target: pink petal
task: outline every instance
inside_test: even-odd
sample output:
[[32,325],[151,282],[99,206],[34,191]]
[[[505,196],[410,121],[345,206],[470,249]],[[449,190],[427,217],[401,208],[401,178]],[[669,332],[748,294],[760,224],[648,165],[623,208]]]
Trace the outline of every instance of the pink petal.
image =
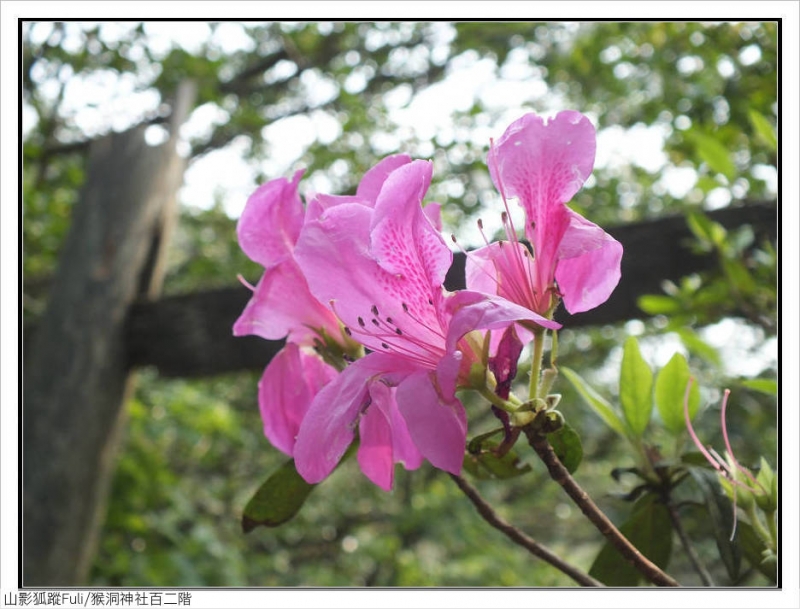
[[358,187],[355,195],[338,195],[316,194],[308,198],[305,221],[309,222],[317,219],[322,212],[334,206],[346,203],[356,203],[373,208],[381,188],[387,177],[394,169],[411,162],[410,156],[403,154],[387,157],[369,170],[363,177]]
[[444,396],[454,397],[457,388],[458,380],[464,360],[464,354],[459,351],[454,351],[447,354],[441,359],[436,367],[436,385],[440,394]]
[[[423,457],[411,438],[406,422],[399,410],[396,400],[396,396],[393,395],[389,414],[392,427],[392,434],[394,461],[403,464],[406,470],[413,470],[419,468],[423,461]],[[397,390],[392,389],[393,393]]]
[[320,389],[336,376],[336,370],[322,361],[319,357],[305,353],[294,344],[288,343],[270,362],[266,368],[259,383],[258,390],[259,405],[266,436],[274,446],[289,456],[293,454],[295,439],[305,414],[313,399]]
[[465,449],[467,425],[466,414],[462,405],[454,396],[442,396],[437,391],[433,378],[434,372],[419,372],[411,375],[401,382],[397,389],[396,399],[401,413],[407,424],[410,436],[422,455],[436,467],[457,475],[461,472]]
[[444,335],[433,303],[437,290],[441,296],[441,287],[435,288],[428,283],[423,269],[409,266],[405,275],[393,273],[380,266],[370,252],[370,228],[374,211],[365,206],[357,204],[342,204],[328,210],[316,221],[306,224],[298,241],[295,255],[308,281],[312,293],[322,302],[330,303],[336,314],[352,333],[353,338],[372,350],[404,353],[420,361],[436,362],[443,352]]
[[301,424],[294,449],[295,464],[298,472],[309,483],[318,483],[331,473],[355,437],[354,424],[361,408],[365,406],[368,398],[366,380],[375,373],[368,367],[357,365],[369,359],[365,358],[352,364],[320,391],[312,402]]
[[440,287],[452,262],[452,253],[421,207],[421,202],[429,186],[432,173],[432,163],[425,161],[414,161],[393,172],[386,180],[376,203],[371,228],[371,252],[383,268],[390,273],[403,276],[427,303],[432,287]]
[[304,212],[302,202],[296,190],[303,171],[296,172],[291,182],[284,178],[275,179],[261,186],[249,197],[244,210],[237,224],[237,235],[240,246],[249,258],[265,267],[269,267],[279,262],[291,253],[303,223]]
[[437,232],[442,232],[441,205],[437,203],[429,203],[423,207],[423,212]]
[[548,285],[539,280],[539,269],[524,245],[518,242],[503,241],[490,244],[468,254],[465,273],[467,289],[480,292],[499,295],[517,304],[538,312],[547,312],[550,304],[550,296],[547,291]]
[[588,118],[575,111],[563,111],[547,122],[537,115],[530,113],[513,122],[496,142],[494,149],[494,159],[490,159],[490,171],[496,186],[505,192],[506,197],[518,197],[525,208],[530,220],[537,217],[539,207],[568,202],[580,188],[591,173],[595,155],[595,130]]
[[377,199],[381,189],[388,176],[396,169],[411,162],[411,158],[405,154],[397,154],[385,158],[365,173],[358,186],[356,196],[361,199],[371,202],[373,205]]
[[467,290],[491,294],[499,295],[500,285],[497,266],[494,261],[499,249],[499,243],[492,243],[468,253],[466,257],[465,272],[465,282]]
[[529,322],[550,329],[557,329],[561,327],[559,323],[548,319],[526,308],[499,297],[464,290],[456,293],[448,299],[447,306],[452,315],[448,331],[446,347],[447,352],[455,351],[458,341],[467,333],[474,330],[495,330],[507,327],[515,322]]
[[318,219],[321,214],[326,210],[341,204],[350,203],[366,204],[364,200],[356,196],[326,195],[328,194],[316,194],[308,198],[306,208],[305,223],[309,223]]
[[[391,424],[383,409],[375,403],[377,396],[373,394],[371,403],[364,415],[360,418],[359,429],[360,444],[357,455],[357,459],[361,469],[368,479],[384,490],[388,491],[392,489],[394,473],[394,461]],[[372,386],[381,385],[381,383],[373,383]]]
[[358,460],[363,473],[375,484],[387,491],[392,488],[395,463],[403,463],[406,469],[416,469],[421,465],[422,456],[412,441],[405,422],[398,410],[395,398],[395,389],[378,380],[368,382],[371,402],[366,412],[361,418],[359,426],[360,444],[358,455]]
[[575,111],[563,111],[548,122],[534,114],[528,114],[511,124],[490,152],[489,161],[491,175],[497,187],[508,197],[517,197],[525,210],[527,222],[525,232],[532,243],[540,272],[540,284],[551,281],[555,270],[556,251],[569,222],[564,203],[568,202],[580,188],[591,173],[595,155],[595,130],[588,118]]
[[555,275],[565,306],[570,313],[578,313],[592,309],[606,301],[619,282],[621,275],[620,267],[623,249],[621,244],[597,226],[570,210],[570,225],[564,236],[559,251],[560,259],[557,266]]
[[331,473],[353,440],[360,413],[369,403],[368,383],[371,379],[382,375],[383,371],[397,369],[395,359],[381,354],[373,353],[351,364],[320,391],[311,403],[301,424],[294,449],[295,464],[298,472],[309,483],[318,483]]
[[302,344],[312,344],[317,334],[315,329],[324,329],[332,336],[339,336],[338,322],[332,312],[318,301],[311,293],[302,272],[293,258],[289,257],[277,265],[267,269],[256,287],[254,294],[233,326],[233,335],[238,336],[253,334],[269,340],[277,340],[287,336],[290,341]]

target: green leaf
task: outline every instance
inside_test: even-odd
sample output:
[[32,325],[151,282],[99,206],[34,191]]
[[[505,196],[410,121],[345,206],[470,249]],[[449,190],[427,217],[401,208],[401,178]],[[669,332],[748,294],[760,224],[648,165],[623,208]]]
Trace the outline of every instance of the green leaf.
[[575,388],[590,408],[613,430],[622,436],[627,437],[625,425],[613,408],[610,403],[601,396],[579,375],[571,369],[564,367],[558,368]]
[[686,219],[689,228],[698,240],[707,248],[714,246],[720,246],[724,243],[727,232],[722,225],[711,220],[705,214],[695,211],[687,212]]
[[[619,529],[626,538],[645,556],[663,570],[667,567],[672,549],[672,527],[668,509],[663,503],[656,501],[652,494],[647,494],[637,501],[630,517]],[[630,587],[638,585],[642,577],[639,571],[624,558],[610,542],[606,542],[596,558],[590,570],[589,574],[608,586],[621,586]]]
[[721,365],[721,358],[718,350],[707,343],[692,329],[688,327],[682,327],[675,330],[686,347],[689,352],[699,357],[716,366]]
[[647,294],[639,297],[637,301],[638,307],[644,312],[650,315],[668,315],[683,312],[683,305],[676,299],[670,296],[662,295],[657,295]]
[[752,295],[758,290],[758,286],[750,272],[742,262],[738,260],[726,259],[722,259],[721,263],[726,274],[734,289],[740,293],[746,295]]
[[731,157],[730,151],[714,137],[696,131],[687,133],[688,138],[693,141],[697,153],[713,172],[722,174],[731,182],[735,179],[736,173],[736,168]]
[[720,556],[732,581],[738,581],[741,565],[741,550],[738,544],[731,540],[734,524],[734,509],[732,503],[720,487],[717,473],[704,468],[696,467],[688,467],[689,471],[700,488],[703,495],[708,516]]
[[487,439],[481,442],[481,453],[466,452],[463,463],[464,469],[478,479],[508,479],[517,477],[531,471],[531,464],[524,463],[513,450],[499,458],[492,450],[500,444],[496,441]]
[[751,109],[748,112],[751,123],[757,134],[764,143],[768,145],[773,152],[777,150],[777,143],[776,130],[768,120],[768,119],[755,110]]
[[[687,385],[691,376],[688,364],[682,354],[676,353],[664,367],[659,371],[655,384],[655,402],[660,415],[666,429],[676,435],[685,429],[684,414],[684,399]],[[690,419],[694,417],[700,405],[700,395],[697,383],[693,383],[689,396],[689,411]]]
[[575,472],[582,460],[583,454],[582,444],[579,436],[573,428],[566,424],[557,431],[547,435],[547,439],[559,459],[571,474]]
[[650,368],[640,353],[638,342],[635,337],[628,337],[625,342],[620,375],[620,401],[623,413],[628,424],[635,437],[641,437],[649,422],[652,410],[652,393],[653,375]]
[[245,533],[249,532],[258,526],[276,527],[290,520],[299,512],[307,498],[316,485],[307,483],[297,472],[293,460],[289,460],[270,476],[259,488],[246,505],[242,518],[242,527]]

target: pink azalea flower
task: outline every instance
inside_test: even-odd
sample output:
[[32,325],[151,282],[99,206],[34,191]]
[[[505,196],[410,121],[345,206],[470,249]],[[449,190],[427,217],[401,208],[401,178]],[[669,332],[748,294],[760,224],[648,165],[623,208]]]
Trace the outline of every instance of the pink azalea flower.
[[468,372],[478,356],[463,337],[472,330],[504,327],[517,320],[553,327],[559,326],[533,312],[499,298],[473,292],[445,293],[442,285],[453,256],[433,223],[438,216],[436,207],[423,209],[420,205],[430,183],[432,164],[425,161],[412,161],[393,170],[382,184],[373,207],[351,202],[328,207],[315,221],[305,224],[297,244],[296,257],[314,295],[331,306],[351,337],[373,352],[350,365],[315,397],[301,425],[294,453],[298,472],[310,483],[319,482],[331,472],[359,431],[360,443],[358,459],[364,474],[387,491],[392,485],[394,464],[401,461],[409,470],[419,465],[422,456],[446,472],[459,473],[462,465],[467,426],[464,408],[455,396],[456,386],[468,386]]
[[310,403],[319,390],[336,376],[337,370],[308,349],[337,343],[345,352],[354,345],[342,332],[339,321],[327,305],[314,297],[295,259],[295,246],[303,225],[318,216],[324,209],[346,202],[373,205],[382,184],[392,169],[411,161],[405,154],[385,159],[364,176],[354,197],[318,195],[311,198],[305,208],[298,192],[298,184],[303,172],[296,172],[291,181],[281,177],[262,185],[249,199],[237,226],[238,239],[243,250],[251,259],[264,267],[265,271],[244,311],[234,324],[233,331],[236,336],[252,334],[271,340],[287,339],[287,344],[268,364],[259,383],[259,402],[265,434],[272,444],[288,455],[293,455],[295,438]]
[[[574,313],[586,311],[605,302],[619,281],[622,245],[601,229],[564,205],[575,195],[592,171],[595,153],[595,131],[589,120],[578,112],[564,111],[548,122],[534,114],[527,114],[510,125],[498,141],[492,144],[488,158],[491,176],[502,196],[506,208],[503,219],[509,241],[490,244],[472,253],[467,260],[466,276],[468,289],[497,294],[543,315],[551,315],[557,297],[561,297],[568,311]],[[532,251],[520,243],[508,211],[506,197],[517,197],[526,214],[525,234],[531,243]]]

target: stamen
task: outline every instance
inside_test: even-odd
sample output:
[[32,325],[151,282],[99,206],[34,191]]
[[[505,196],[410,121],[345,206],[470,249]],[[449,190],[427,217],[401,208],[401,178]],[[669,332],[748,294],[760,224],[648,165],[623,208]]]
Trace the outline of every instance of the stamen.
[[346,335],[348,336],[352,336],[352,334],[351,330],[347,327],[345,326],[343,329]]
[[480,234],[484,242],[487,246],[489,245],[489,241],[484,232],[484,228],[483,224],[482,219],[479,218],[477,222]]
[[684,416],[686,427],[695,445],[700,451],[709,463],[710,463],[718,470],[723,472],[718,463],[702,444],[696,434],[691,424],[688,405],[689,401],[690,391],[695,380],[690,376],[685,392],[684,399]]
[[375,316],[379,316],[379,313],[376,305],[372,305],[371,310],[371,311]]
[[359,316],[358,319],[358,323],[361,327],[365,327],[365,323],[362,317]]
[[766,492],[762,485],[757,480],[748,469],[740,465],[735,456],[731,447],[727,430],[726,417],[727,400],[730,394],[730,390],[725,388],[721,408],[721,425],[723,437],[727,452],[735,468],[746,476],[752,483]]
[[248,288],[252,291],[254,292],[256,288],[251,284],[247,281],[244,278],[241,274],[237,274],[237,278],[244,286]]

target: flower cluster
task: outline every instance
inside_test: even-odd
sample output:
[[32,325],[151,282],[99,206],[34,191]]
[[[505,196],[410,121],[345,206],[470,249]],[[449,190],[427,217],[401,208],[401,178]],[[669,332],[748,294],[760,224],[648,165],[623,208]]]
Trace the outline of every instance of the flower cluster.
[[[254,334],[269,339],[286,338],[286,345],[268,365],[259,383],[259,400],[266,436],[277,448],[294,458],[297,471],[311,484],[328,477],[353,441],[358,441],[357,459],[364,474],[382,489],[391,489],[396,462],[414,470],[426,459],[435,467],[457,474],[461,471],[467,434],[467,415],[456,393],[458,389],[490,390],[505,399],[521,346],[520,340],[539,328],[558,329],[551,315],[561,299],[569,312],[585,311],[604,302],[618,282],[622,247],[615,239],[565,206],[590,174],[594,162],[595,134],[589,119],[576,112],[562,112],[549,122],[531,113],[514,122],[490,149],[488,166],[506,207],[503,217],[509,242],[489,243],[467,257],[467,289],[449,293],[443,284],[453,256],[441,234],[439,204],[422,204],[432,177],[432,163],[400,154],[384,159],[364,175],[354,196],[313,195],[303,204],[297,190],[302,171],[290,181],[280,178],[263,185],[251,196],[236,229],[243,252],[266,269],[234,330],[235,335]],[[516,197],[526,213],[525,233],[531,248],[520,242],[509,216],[506,197]]]

